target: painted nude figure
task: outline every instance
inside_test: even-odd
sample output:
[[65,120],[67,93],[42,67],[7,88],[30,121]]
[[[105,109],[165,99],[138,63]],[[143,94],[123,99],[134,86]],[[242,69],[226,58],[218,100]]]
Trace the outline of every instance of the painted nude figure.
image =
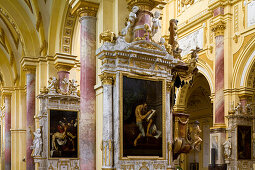
[[[137,127],[138,127],[140,132],[139,134],[134,141],[134,146],[138,145],[137,144],[137,142],[141,137],[145,137],[145,133],[143,125],[143,120],[146,119],[147,116],[152,113],[152,110],[151,110],[147,112],[147,104],[145,103],[142,104],[137,106],[135,110],[136,122]],[[147,136],[149,132],[149,131],[147,126]],[[149,122],[148,126],[152,125],[151,124],[151,122]]]

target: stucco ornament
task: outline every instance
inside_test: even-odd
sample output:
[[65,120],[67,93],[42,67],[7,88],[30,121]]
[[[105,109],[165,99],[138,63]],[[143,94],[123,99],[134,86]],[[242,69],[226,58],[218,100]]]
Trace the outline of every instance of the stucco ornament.
[[132,9],[132,11],[130,12],[128,20],[126,24],[126,27],[122,30],[122,34],[125,35],[126,35],[130,27],[131,28],[133,26],[137,17],[136,13],[138,12],[139,8],[138,6],[134,6]]

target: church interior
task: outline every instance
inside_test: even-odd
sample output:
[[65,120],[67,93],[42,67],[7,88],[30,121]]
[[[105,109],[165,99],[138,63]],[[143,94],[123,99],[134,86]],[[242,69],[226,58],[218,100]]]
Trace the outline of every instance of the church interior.
[[255,0],[250,0],[0,0],[0,154],[0,170],[95,170],[234,170],[255,170],[255,21]]

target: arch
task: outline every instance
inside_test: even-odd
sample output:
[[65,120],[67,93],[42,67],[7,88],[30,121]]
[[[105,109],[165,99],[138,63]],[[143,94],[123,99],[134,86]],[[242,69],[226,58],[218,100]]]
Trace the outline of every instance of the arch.
[[[213,74],[212,70],[206,63],[202,62],[198,62],[197,64],[198,72],[199,73],[203,75],[206,79],[209,85],[211,93],[215,92],[214,91],[214,87]],[[184,85],[183,87],[177,90],[176,95],[176,105],[181,107],[185,107],[186,105],[186,100],[183,100],[187,95],[189,88],[189,86],[188,85]]]
[[248,78],[252,68],[255,63],[255,51],[254,47],[255,43],[255,36],[253,36],[253,38],[249,41],[247,43],[243,48],[240,54],[234,67],[233,80],[232,88],[248,87]]
[[68,7],[69,7],[67,0],[66,3],[60,3],[63,1],[53,1],[52,4],[52,11],[54,11],[52,14],[50,19],[48,39],[51,44],[49,44],[48,51],[49,55],[54,56],[55,54],[55,52],[61,52],[61,40],[62,34],[64,27],[65,19],[68,11]]

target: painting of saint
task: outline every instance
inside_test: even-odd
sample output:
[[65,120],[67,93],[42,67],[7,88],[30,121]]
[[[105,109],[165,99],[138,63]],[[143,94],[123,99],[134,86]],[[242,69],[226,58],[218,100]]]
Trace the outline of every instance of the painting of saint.
[[78,142],[77,144],[78,136],[78,119],[77,121],[78,116],[78,112],[76,111],[53,110],[50,110],[49,118],[49,135],[50,139],[49,146],[49,154],[51,158],[77,158],[78,156]]
[[163,110],[162,105],[163,100],[162,97],[162,91],[163,81],[157,81],[140,79],[123,76],[123,157],[132,156],[157,156],[162,157],[162,114]]
[[238,135],[237,133],[238,140],[237,147],[238,159],[241,160],[250,160],[251,158],[251,126],[238,126],[238,131],[237,129]]

